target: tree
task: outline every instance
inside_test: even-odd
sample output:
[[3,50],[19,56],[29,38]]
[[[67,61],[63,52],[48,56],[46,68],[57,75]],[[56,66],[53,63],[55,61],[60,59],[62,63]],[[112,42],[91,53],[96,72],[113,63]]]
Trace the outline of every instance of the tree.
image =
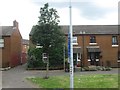
[[33,44],[42,46],[43,53],[47,53],[49,55],[50,65],[55,65],[55,63],[59,64],[63,64],[62,63],[61,61],[63,60],[63,49],[65,41],[64,35],[61,31],[60,25],[59,27],[58,25],[60,21],[59,20],[59,15],[58,17],[56,9],[50,8],[49,9],[49,5],[50,4],[46,3],[43,8],[40,8],[40,15],[38,23],[38,25],[33,26],[32,29],[33,33],[32,36],[32,40]]

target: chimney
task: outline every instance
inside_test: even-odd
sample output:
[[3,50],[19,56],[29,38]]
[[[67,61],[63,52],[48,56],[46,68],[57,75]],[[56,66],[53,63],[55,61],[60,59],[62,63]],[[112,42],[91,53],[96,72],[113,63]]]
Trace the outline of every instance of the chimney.
[[19,26],[17,21],[15,19],[13,22],[13,26],[18,29]]

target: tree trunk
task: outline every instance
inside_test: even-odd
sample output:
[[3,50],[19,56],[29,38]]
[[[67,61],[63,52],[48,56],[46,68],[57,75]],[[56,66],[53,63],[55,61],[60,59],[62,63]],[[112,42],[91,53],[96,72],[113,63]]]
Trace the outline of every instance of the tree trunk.
[[49,58],[46,64],[46,74],[45,79],[48,79],[49,77]]

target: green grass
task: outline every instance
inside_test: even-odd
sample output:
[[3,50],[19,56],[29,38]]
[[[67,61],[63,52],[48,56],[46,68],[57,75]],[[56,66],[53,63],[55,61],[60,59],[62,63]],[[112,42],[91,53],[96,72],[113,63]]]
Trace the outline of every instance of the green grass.
[[[113,75],[112,73],[112,75],[108,74],[103,74],[105,75],[101,74],[103,75],[75,75],[74,78],[74,88],[118,88],[118,75],[116,74]],[[52,76],[48,79],[45,79],[37,77],[35,78],[27,78],[27,80],[29,80],[36,84],[41,88],[67,88],[71,87],[69,85],[69,76]]]

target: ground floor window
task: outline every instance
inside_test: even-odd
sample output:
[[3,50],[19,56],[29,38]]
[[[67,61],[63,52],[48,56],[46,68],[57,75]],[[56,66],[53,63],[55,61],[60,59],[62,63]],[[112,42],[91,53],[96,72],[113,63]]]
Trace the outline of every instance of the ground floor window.
[[73,53],[73,55],[74,65],[78,65],[78,62],[82,61],[81,60],[81,53]]
[[120,60],[120,50],[118,53],[118,60]]
[[118,62],[120,62],[120,51],[118,51]]
[[88,55],[88,61],[89,61],[91,65],[97,65],[98,66],[100,62],[99,63],[99,59],[100,53],[98,52],[89,52]]

